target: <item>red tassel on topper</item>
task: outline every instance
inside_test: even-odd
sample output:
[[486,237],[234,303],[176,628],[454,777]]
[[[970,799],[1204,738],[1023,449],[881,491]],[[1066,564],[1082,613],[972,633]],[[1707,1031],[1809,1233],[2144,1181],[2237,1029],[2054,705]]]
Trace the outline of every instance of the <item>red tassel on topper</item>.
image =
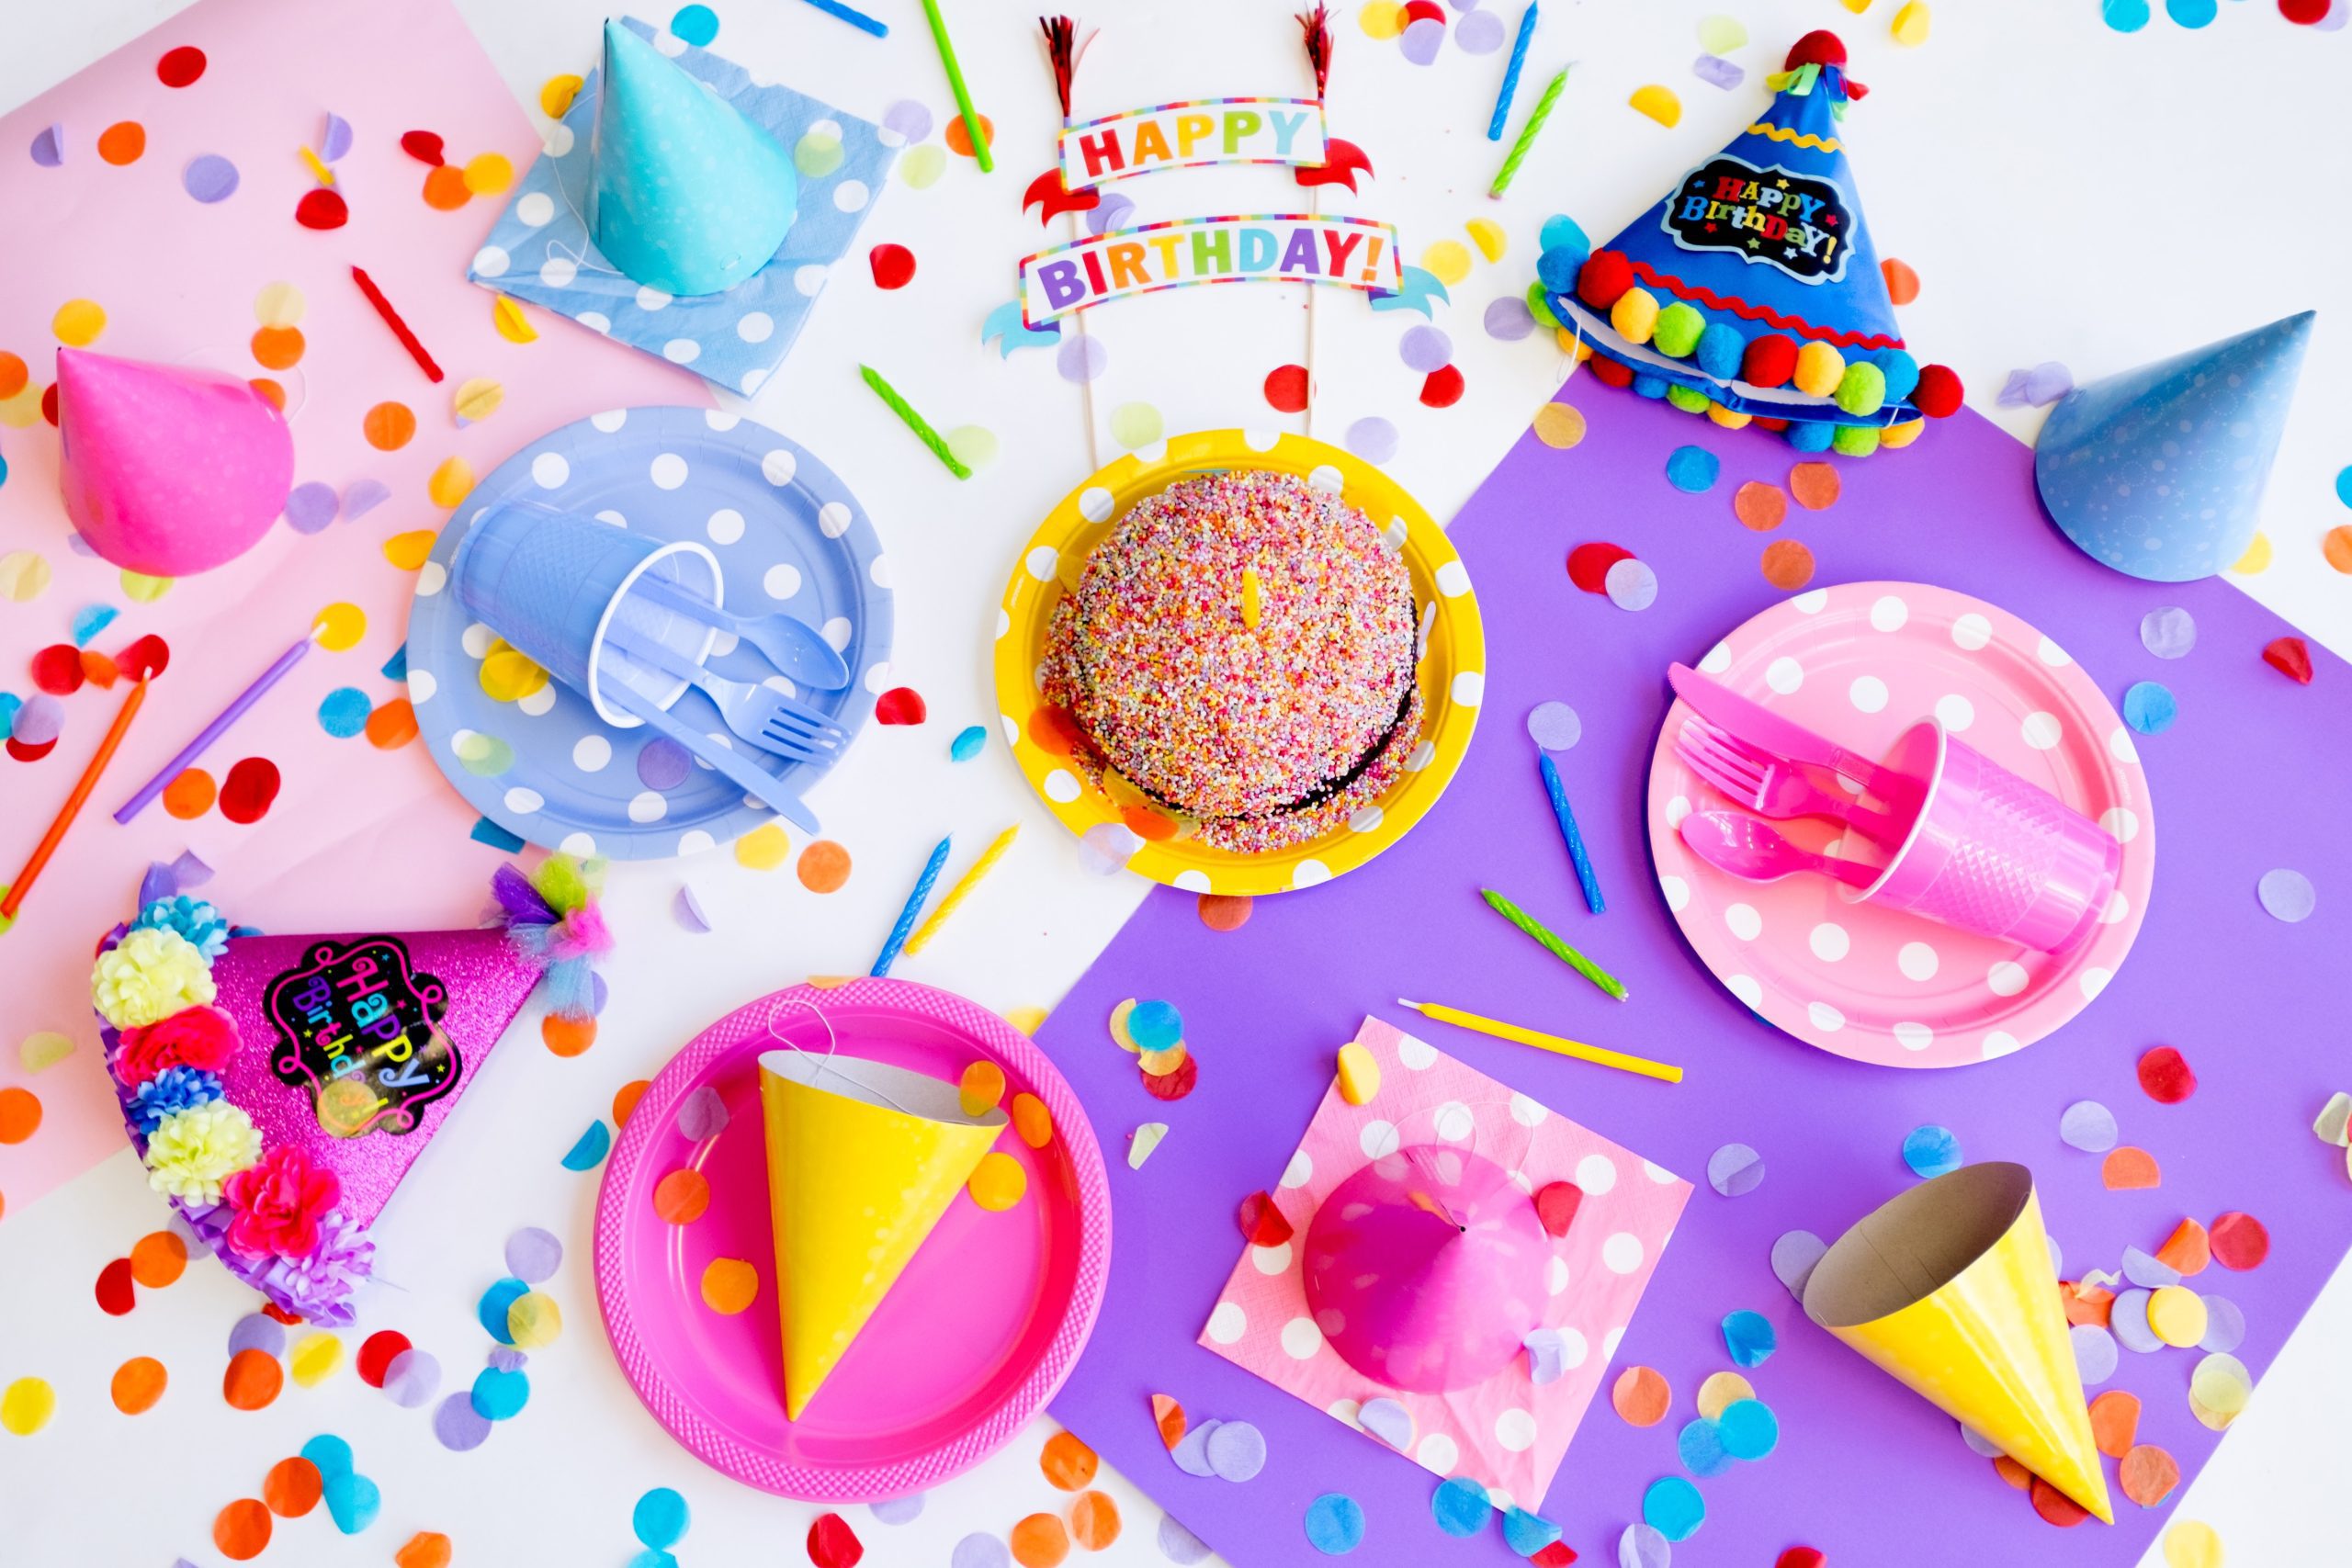
[[[1834,68],[1843,73],[1848,62],[1846,47],[1835,31],[1817,29],[1804,36],[1792,47],[1784,62],[1784,71],[1795,71],[1807,64],[1816,64],[1826,70]],[[1846,76],[1843,83],[1846,97],[1859,101],[1867,96],[1868,88]]]
[[1072,92],[1076,61],[1076,20],[1067,15],[1038,18],[1045,38],[1062,115],[1066,122],[1072,117]]
[[1328,6],[1318,3],[1312,11],[1298,14],[1295,18],[1302,26],[1305,46],[1314,77],[1318,101],[1325,96],[1332,57],[1333,42],[1329,23]]

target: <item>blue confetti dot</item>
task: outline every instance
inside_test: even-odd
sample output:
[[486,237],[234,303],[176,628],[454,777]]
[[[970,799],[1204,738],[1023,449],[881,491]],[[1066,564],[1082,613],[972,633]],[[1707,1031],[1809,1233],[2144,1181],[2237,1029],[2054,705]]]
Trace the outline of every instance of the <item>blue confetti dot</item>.
[[0,485],[4,485],[8,472],[8,468],[4,457],[0,457]]
[[487,1421],[497,1422],[511,1418],[521,1412],[530,1396],[527,1374],[518,1370],[503,1370],[494,1366],[484,1370],[475,1380],[471,1393],[471,1403],[476,1413]]
[[707,47],[715,39],[718,30],[718,18],[710,7],[697,3],[681,7],[672,17],[669,30],[676,37],[689,44],[698,47]]
[[473,840],[508,853],[519,852],[525,847],[522,838],[484,816],[479,818],[469,835]]
[[1743,1399],[1725,1407],[1716,1423],[1724,1450],[1734,1459],[1750,1461],[1765,1459],[1778,1446],[1779,1431],[1777,1417],[1770,1408],[1757,1399]]
[[2346,506],[2352,506],[2352,466],[2348,466],[2339,471],[2335,481],[2335,491],[2337,497]]
[[2102,18],[2112,30],[2128,33],[2138,31],[2147,25],[2151,14],[2146,0],[2102,0]]
[[119,612],[115,607],[104,604],[91,604],[75,611],[71,623],[71,638],[76,647],[86,647],[93,637],[117,618]]
[[659,1487],[649,1490],[636,1503],[632,1516],[633,1533],[647,1548],[666,1549],[676,1544],[686,1532],[690,1523],[690,1511],[684,1496],[673,1488]]
[[678,1568],[677,1559],[668,1551],[651,1548],[645,1548],[632,1556],[626,1564],[626,1568]]
[[2166,0],[2166,12],[2173,21],[2181,27],[2193,29],[2204,28],[2214,20],[2218,10],[2217,0]]
[[987,735],[985,726],[973,725],[958,732],[951,742],[949,752],[952,761],[959,762],[968,761],[977,756],[985,745]]
[[366,693],[357,688],[346,686],[331,691],[321,704],[317,716],[322,727],[332,738],[345,739],[358,735],[364,729],[372,710],[372,704]]
[[1304,1518],[1305,1532],[1311,1545],[1326,1555],[1340,1555],[1351,1551],[1362,1542],[1366,1529],[1363,1508],[1353,1498],[1333,1492],[1318,1496],[1309,1505]]
[[1725,1472],[1732,1468],[1733,1457],[1724,1447],[1721,1431],[1713,1422],[1700,1418],[1691,1421],[1682,1427],[1677,1438],[1677,1455],[1686,1469],[1700,1478],[1711,1478]]
[[407,660],[405,641],[395,649],[379,671],[384,678],[397,682],[405,682],[407,678]]
[[1688,1480],[1668,1475],[1653,1483],[1643,1496],[1643,1519],[1669,1541],[1686,1540],[1698,1530],[1705,1517],[1705,1503],[1698,1489]]
[[22,699],[14,693],[0,692],[0,740],[6,740],[12,733],[17,715],[23,705]]
[[1483,1485],[1465,1476],[1453,1476],[1440,1485],[1432,1496],[1431,1509],[1438,1527],[1450,1536],[1467,1538],[1485,1529],[1493,1508]]
[[586,1171],[594,1168],[604,1160],[610,1148],[611,1135],[602,1120],[593,1122],[560,1160],[564,1168],[575,1171]]
[[1521,1557],[1532,1557],[1559,1539],[1562,1533],[1560,1526],[1526,1509],[1515,1506],[1504,1512],[1502,1529],[1506,1544]]
[[353,1453],[348,1441],[334,1434],[320,1434],[304,1444],[300,1450],[300,1457],[311,1461],[324,1479],[353,1471]]
[[1539,231],[1539,248],[1545,252],[1565,249],[1580,250],[1589,257],[1592,247],[1589,239],[1576,220],[1565,214],[1555,214],[1545,220]]
[[2160,682],[2142,681],[2126,689],[2121,705],[2122,716],[2130,727],[2138,733],[2154,736],[2168,730],[2179,716],[2177,700],[2169,688]]
[[1923,1178],[1938,1177],[1957,1169],[1962,1162],[1962,1147],[1956,1135],[1948,1128],[1933,1124],[1925,1124],[1916,1128],[1905,1138],[1902,1150],[1905,1162],[1914,1173]]
[[529,1285],[520,1279],[506,1277],[498,1280],[482,1295],[478,1304],[478,1320],[492,1338],[502,1344],[511,1345],[513,1340],[507,1325],[508,1314],[513,1303],[529,1292]]
[[1126,1032],[1135,1043],[1148,1051],[1166,1050],[1182,1040],[1182,1016],[1171,1002],[1153,998],[1140,1002],[1129,1012]]
[[1722,1328],[1728,1353],[1736,1363],[1744,1368],[1755,1368],[1770,1359],[1777,1348],[1777,1335],[1771,1322],[1755,1311],[1740,1310],[1727,1314],[1723,1320]]
[[335,1525],[345,1535],[355,1535],[368,1529],[380,1513],[381,1498],[378,1484],[365,1476],[348,1471],[325,1478],[322,1496]]

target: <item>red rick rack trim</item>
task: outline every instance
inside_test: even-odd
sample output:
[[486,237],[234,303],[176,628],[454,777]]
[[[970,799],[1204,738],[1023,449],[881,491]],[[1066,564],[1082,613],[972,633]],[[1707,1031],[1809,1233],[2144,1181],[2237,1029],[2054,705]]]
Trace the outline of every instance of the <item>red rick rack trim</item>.
[[1843,348],[1897,349],[1905,346],[1903,339],[1886,334],[1840,332],[1815,326],[1804,320],[1730,297],[1720,296],[1703,287],[1689,285],[1640,260],[1632,259],[1631,268],[1643,281],[1666,289],[1679,299],[1696,300],[1713,310],[1726,311],[1749,321],[1764,320],[1774,327]]

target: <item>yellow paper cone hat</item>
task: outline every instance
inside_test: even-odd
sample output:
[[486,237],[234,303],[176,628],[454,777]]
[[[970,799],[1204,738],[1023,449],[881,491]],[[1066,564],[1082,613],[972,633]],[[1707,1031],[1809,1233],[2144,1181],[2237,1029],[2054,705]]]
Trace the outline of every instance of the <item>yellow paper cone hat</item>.
[[897,1066],[787,1049],[764,1053],[760,1059],[768,1175],[778,1277],[787,1417],[797,1421],[980,1162],[1008,1120],[1000,1109],[977,1117],[963,1113],[956,1086]]
[[2030,1172],[2015,1163],[1985,1163],[1964,1168],[1905,1191],[1856,1224],[1821,1258],[1804,1290],[1804,1308],[1813,1320],[1908,1387],[1962,1422],[2107,1524],[2112,1513]]

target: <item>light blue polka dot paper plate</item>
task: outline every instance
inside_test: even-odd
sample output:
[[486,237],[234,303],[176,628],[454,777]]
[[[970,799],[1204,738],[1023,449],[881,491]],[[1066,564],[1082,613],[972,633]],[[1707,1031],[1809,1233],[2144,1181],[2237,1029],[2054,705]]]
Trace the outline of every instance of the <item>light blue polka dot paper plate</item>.
[[[662,541],[698,541],[721,563],[727,609],[750,615],[781,609],[818,627],[854,671],[844,691],[797,693],[855,736],[887,682],[894,611],[887,562],[871,523],[847,486],[799,445],[758,423],[715,410],[650,406],[607,412],[558,429],[519,450],[481,482],[452,518],[419,575],[407,642],[408,685],[421,736],[455,789],[491,821],[540,846],[618,859],[652,859],[695,852],[742,835],[775,815],[647,728],[618,729],[600,720],[585,696],[552,681],[517,701],[498,700],[483,689],[480,672],[496,634],[472,620],[448,587],[448,564],[472,524],[502,502],[535,502],[601,520]],[[680,697],[672,711],[778,776],[781,794],[803,795],[824,770],[754,750],[729,738],[716,708],[696,690]],[[752,650],[721,633],[708,667],[751,682],[782,681]]]

